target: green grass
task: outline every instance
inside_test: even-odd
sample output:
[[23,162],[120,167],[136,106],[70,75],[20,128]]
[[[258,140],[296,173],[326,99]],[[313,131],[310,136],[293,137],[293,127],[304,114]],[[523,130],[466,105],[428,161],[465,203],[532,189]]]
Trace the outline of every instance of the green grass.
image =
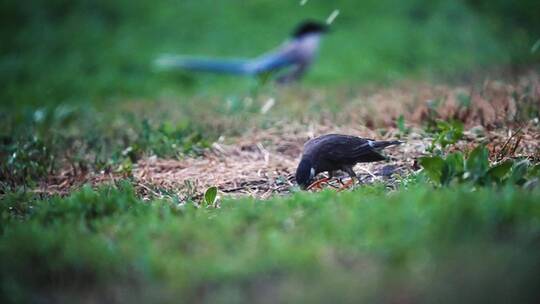
[[96,191],[86,188],[66,198],[34,199],[27,194],[12,194],[2,199],[0,246],[2,295],[9,301],[65,300],[69,302],[83,295],[91,301],[116,300],[122,302],[133,300],[143,301],[228,303],[235,302],[327,302],[331,300],[342,302],[378,302],[408,299],[414,302],[488,302],[492,303],[531,302],[537,294],[533,288],[539,280],[540,192],[523,192],[511,187],[496,190],[459,188],[435,190],[425,186],[414,186],[389,194],[380,186],[365,187],[350,193],[323,192],[318,194],[298,193],[290,197],[259,201],[246,199],[222,202],[221,208],[196,208],[190,203],[181,205],[168,201],[142,202],[128,185],[124,184],[118,189],[106,188]]
[[218,132],[214,128],[205,127],[200,123],[190,123],[191,119],[186,114],[169,115],[163,110],[156,110],[154,114],[141,115],[134,112],[123,111],[122,107],[109,107],[109,111],[100,110],[92,106],[62,104],[58,106],[46,106],[35,109],[28,107],[18,111],[14,110],[1,124],[5,127],[0,132],[0,193],[25,185],[33,186],[38,181],[62,168],[68,168],[75,173],[106,170],[118,170],[119,165],[128,169],[143,156],[154,155],[161,157],[173,158],[185,155],[200,155],[217,137]]

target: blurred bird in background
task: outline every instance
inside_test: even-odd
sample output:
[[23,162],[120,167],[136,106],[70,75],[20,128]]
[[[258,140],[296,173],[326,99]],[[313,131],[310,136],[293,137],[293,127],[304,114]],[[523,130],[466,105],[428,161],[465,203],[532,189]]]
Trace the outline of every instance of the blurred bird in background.
[[186,56],[170,55],[161,55],[155,60],[155,64],[158,69],[165,70],[174,70],[178,69],[183,70],[208,72],[248,76],[255,76],[288,68],[285,72],[278,76],[276,80],[279,83],[289,83],[299,80],[309,68],[315,57],[319,47],[321,36],[329,30],[326,24],[310,20],[306,20],[299,24],[292,33],[292,37],[275,50],[271,51],[253,59],[228,60],[224,59],[199,58]]
[[[301,160],[297,168],[296,175],[296,182],[304,189],[309,188],[313,188],[331,179],[336,171],[340,170],[348,174],[351,178],[351,184],[357,177],[353,169],[356,163],[381,161],[388,159],[380,152],[385,148],[389,146],[401,144],[401,141],[377,141],[348,135],[332,134],[328,134],[310,140],[305,143]],[[320,180],[312,184],[311,183],[316,175],[322,172],[328,172],[329,177]]]

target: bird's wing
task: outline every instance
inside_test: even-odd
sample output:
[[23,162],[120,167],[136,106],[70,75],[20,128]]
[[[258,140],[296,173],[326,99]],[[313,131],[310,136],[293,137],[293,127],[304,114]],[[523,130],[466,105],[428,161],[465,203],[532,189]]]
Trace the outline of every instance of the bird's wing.
[[291,70],[282,75],[281,75],[277,78],[277,82],[281,84],[286,84],[291,83],[299,79],[304,75],[307,70],[309,66],[309,64],[305,63],[300,63],[302,64],[298,64]]
[[315,149],[317,147],[326,145],[337,144],[349,145],[352,144],[360,145],[367,142],[372,139],[364,139],[359,137],[347,135],[337,134],[327,134],[317,137],[313,138],[307,141],[304,145],[304,150],[307,151]]
[[330,137],[320,142],[318,146],[318,153],[320,157],[329,161],[339,163],[347,163],[366,162],[383,160],[387,159],[375,150],[373,148],[370,144],[371,140],[350,136],[341,136],[339,137]]
[[246,67],[250,70],[250,73],[254,75],[271,71],[286,67],[292,65],[298,64],[297,59],[296,53],[291,44],[285,44],[276,50],[262,55],[248,62]]

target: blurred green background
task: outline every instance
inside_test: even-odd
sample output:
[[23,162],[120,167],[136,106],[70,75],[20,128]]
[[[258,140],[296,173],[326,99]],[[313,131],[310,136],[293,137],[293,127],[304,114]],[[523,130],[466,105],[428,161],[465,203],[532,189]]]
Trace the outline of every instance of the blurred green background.
[[305,85],[317,85],[381,83],[405,78],[440,79],[460,79],[469,72],[485,69],[525,65],[540,62],[540,51],[530,51],[540,37],[540,2],[533,0],[512,1],[496,0],[479,0],[433,1],[423,0],[401,1],[396,0],[336,1],[311,0],[300,6],[300,1],[244,0],[215,1],[207,0],[188,1],[98,0],[40,0],[26,1],[4,0],[0,5],[0,28],[2,39],[0,50],[0,97],[3,104],[37,104],[73,102],[99,102],[132,97],[156,97],[173,94],[178,96],[250,89],[255,80],[198,74],[172,73],[155,73],[151,66],[152,59],[161,52],[232,57],[255,56],[281,43],[297,23],[306,18],[325,20],[335,8],[341,11],[333,26],[333,31],[324,42],[319,59],[308,76]]

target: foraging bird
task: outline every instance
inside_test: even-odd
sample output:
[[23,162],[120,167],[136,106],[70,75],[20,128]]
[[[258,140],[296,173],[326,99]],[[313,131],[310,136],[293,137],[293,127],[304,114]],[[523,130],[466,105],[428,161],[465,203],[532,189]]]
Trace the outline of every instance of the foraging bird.
[[264,54],[254,59],[230,60],[226,60],[165,55],[159,57],[155,62],[156,66],[163,69],[179,69],[210,72],[252,76],[289,67],[290,70],[277,78],[278,83],[287,83],[295,81],[301,78],[308,69],[313,61],[317,52],[322,34],[328,32],[328,26],[322,23],[308,20],[303,22],[296,27],[292,34],[292,38],[287,41],[276,50]]
[[377,141],[354,136],[335,134],[328,134],[310,140],[305,143],[301,160],[297,168],[296,175],[296,182],[304,189],[312,187],[311,182],[318,173],[327,171],[330,177],[318,182],[327,181],[334,175],[334,171],[340,170],[345,172],[350,176],[352,181],[358,178],[352,168],[358,163],[365,162],[372,162],[386,160],[386,157],[381,154],[381,150],[389,146],[401,144],[401,141]]

